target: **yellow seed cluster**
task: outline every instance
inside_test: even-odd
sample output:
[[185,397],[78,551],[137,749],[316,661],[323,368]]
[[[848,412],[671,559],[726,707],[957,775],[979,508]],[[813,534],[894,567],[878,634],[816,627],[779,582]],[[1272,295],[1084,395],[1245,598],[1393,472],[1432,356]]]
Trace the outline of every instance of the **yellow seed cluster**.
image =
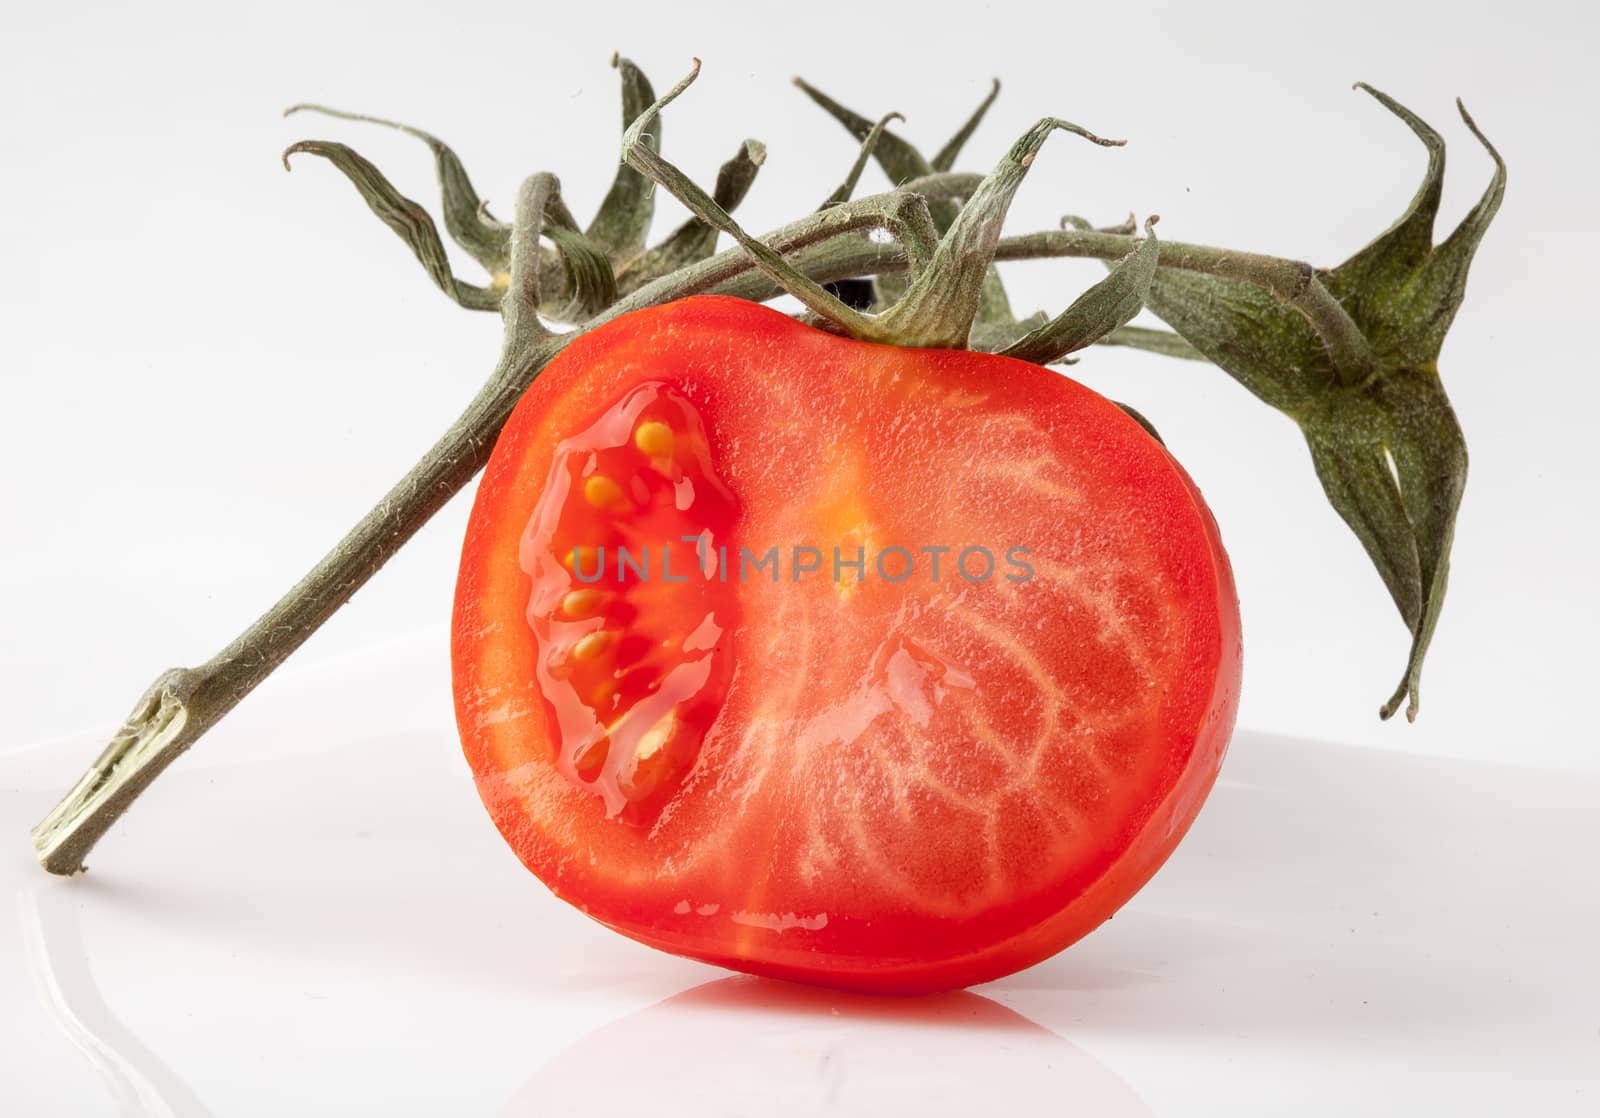
[[639,425],[634,434],[634,441],[637,448],[642,452],[653,457],[667,457],[672,454],[674,443],[673,431],[666,423],[658,421],[648,421]]
[[[636,740],[632,772],[637,776],[643,775],[638,766],[663,761],[682,730],[675,710],[667,712]],[[659,471],[670,471],[678,436],[670,424],[655,419],[639,423],[633,433],[633,442],[638,451],[654,460],[652,466]],[[610,512],[628,512],[635,506],[623,486],[615,477],[599,472],[584,479],[582,486],[583,499],[593,508]],[[595,587],[575,587],[563,595],[558,611],[565,620],[578,621],[599,617],[614,594]],[[573,661],[594,664],[615,650],[620,634],[616,629],[599,628],[585,633],[573,643],[569,652]],[[605,762],[616,726],[611,725],[605,737],[582,750],[582,756],[573,758],[575,766],[586,779],[593,777]],[[600,562],[595,546],[578,546],[563,561],[569,569],[589,570]],[[596,711],[611,703],[619,688],[615,678],[600,680],[589,694]],[[656,778],[651,777],[629,795],[647,793]]]
[[568,592],[562,599],[561,611],[567,618],[576,620],[591,616],[602,602],[604,596],[600,590],[584,588]]
[[614,641],[614,633],[609,630],[601,629],[589,633],[580,638],[573,647],[572,656],[581,661],[594,659],[607,650]]
[[626,504],[627,500],[620,485],[612,478],[603,474],[596,474],[586,479],[584,486],[584,495],[589,504],[599,509],[611,509],[620,507]]

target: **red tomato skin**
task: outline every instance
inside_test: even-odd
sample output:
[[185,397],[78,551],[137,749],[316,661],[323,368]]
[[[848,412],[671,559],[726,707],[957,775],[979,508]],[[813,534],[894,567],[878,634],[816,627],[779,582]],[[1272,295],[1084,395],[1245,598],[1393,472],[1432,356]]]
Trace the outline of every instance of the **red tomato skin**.
[[[1181,840],[1216,778],[1236,715],[1243,658],[1236,592],[1216,524],[1193,482],[1176,462],[1117,408],[1061,376],[1011,359],[949,351],[892,350],[826,336],[758,304],[722,297],[700,297],[632,314],[577,339],[530,387],[504,430],[480,486],[463,549],[452,642],[458,723],[465,753],[491,816],[519,857],[553,892],[608,926],[644,944],[736,970],[837,988],[896,993],[929,992],[989,981],[1043,960],[1100,926],[1150,878]],[[984,384],[985,376],[1021,385],[1015,392],[1067,393],[1073,407],[1091,414],[1112,455],[1125,455],[1162,485],[1164,514],[1185,549],[1176,563],[1204,610],[1179,691],[1193,692],[1173,733],[1172,755],[1152,778],[1157,792],[1095,841],[1109,851],[1079,877],[954,922],[885,910],[877,920],[837,920],[834,930],[799,927],[765,938],[733,929],[707,936],[699,912],[668,911],[651,878],[637,868],[608,866],[607,853],[637,840],[612,838],[534,769],[546,740],[527,638],[515,625],[527,604],[527,576],[505,572],[557,442],[642,379],[675,376],[675,360],[735,344],[803,379],[808,357],[848,363],[837,347],[858,347],[863,360]],[[763,852],[734,849],[732,857],[758,858]]]

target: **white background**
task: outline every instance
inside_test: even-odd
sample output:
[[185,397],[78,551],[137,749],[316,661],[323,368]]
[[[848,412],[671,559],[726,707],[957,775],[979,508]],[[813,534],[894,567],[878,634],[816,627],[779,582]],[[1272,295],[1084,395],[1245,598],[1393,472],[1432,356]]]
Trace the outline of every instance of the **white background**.
[[[415,197],[434,204],[428,151],[398,134],[279,111],[303,99],[396,117],[436,131],[457,146],[482,193],[505,209],[523,173],[553,169],[582,219],[609,184],[618,148],[613,47],[631,54],[664,89],[699,55],[705,74],[665,120],[668,152],[705,182],[746,135],[765,140],[771,155],[741,215],[756,230],[792,220],[834,187],[855,143],[787,83],[798,72],[866,114],[903,110],[906,135],[933,151],[999,75],[1006,87],[963,165],[983,170],[1037,116],[1056,113],[1131,142],[1113,151],[1057,136],[1040,157],[1011,214],[1012,230],[1049,227],[1068,210],[1106,220],[1159,211],[1162,236],[1336,263],[1397,217],[1420,178],[1425,155],[1406,129],[1350,84],[1369,80],[1431,120],[1451,143],[1441,233],[1474,201],[1491,171],[1451,104],[1460,93],[1511,164],[1507,204],[1485,243],[1440,365],[1473,455],[1447,605],[1427,668],[1421,721],[1381,725],[1374,714],[1403,667],[1407,636],[1364,552],[1324,501],[1296,429],[1214,369],[1126,351],[1094,351],[1073,373],[1148,413],[1213,503],[1237,571],[1247,636],[1243,726],[1432,754],[1594,768],[1600,755],[1581,703],[1595,672],[1593,449],[1600,384],[1592,369],[1595,128],[1594,15],[1580,3],[1410,7],[1387,0],[1311,10],[1280,4],[902,6],[898,15],[748,4],[473,5],[470,11],[410,5],[34,5],[7,18],[0,78],[6,125],[0,156],[0,302],[6,357],[0,368],[0,633],[7,745],[115,721],[161,667],[205,658],[294,580],[427,446],[488,371],[498,345],[497,321],[450,305],[331,167],[305,156],[285,175],[277,153],[307,135],[351,141]],[[446,618],[467,497],[460,498],[300,655],[309,660]],[[1010,285],[1018,309],[1059,308],[1098,274],[1090,262],[1014,265]]]
[[[100,1113],[134,1090],[154,1113],[284,1113],[375,1113],[592,1112],[596,1101],[699,1113],[970,1113],[997,1093],[1018,1113],[1070,1099],[1088,1114],[1592,1113],[1597,1088],[1595,818],[1600,749],[1586,710],[1595,675],[1594,359],[1595,16],[1580,3],[1444,4],[905,5],[296,3],[13,5],[0,20],[0,711],[0,899],[18,909],[0,921],[0,1110]],[[1407,130],[1349,84],[1372,81],[1435,123],[1452,144],[1441,229],[1472,204],[1491,172],[1450,103],[1460,93],[1511,164],[1511,186],[1440,364],[1473,453],[1450,590],[1414,727],[1375,719],[1405,660],[1406,635],[1360,546],[1326,505],[1296,430],[1215,370],[1128,351],[1093,351],[1073,373],[1150,414],[1212,502],[1237,569],[1248,645],[1242,727],[1217,792],[1170,866],[1113,922],[1071,952],[974,994],[890,1009],[767,985],[702,986],[718,972],[637,947],[593,925],[530,883],[482,817],[452,739],[444,633],[467,498],[463,494],[275,678],[166,777],[71,883],[39,874],[22,835],[161,667],[204,659],[303,572],[429,444],[486,375],[499,345],[497,321],[449,305],[334,170],[308,157],[284,175],[277,152],[306,135],[351,141],[431,206],[429,155],[401,135],[278,112],[301,99],[394,116],[445,135],[502,212],[525,172],[555,170],[582,219],[610,182],[618,145],[613,48],[631,54],[664,89],[700,55],[705,73],[664,122],[669,154],[705,182],[746,135],[766,141],[771,156],[740,216],[758,230],[790,220],[829,193],[855,143],[787,84],[797,71],[868,115],[903,110],[906,134],[933,151],[998,75],[1007,86],[964,164],[982,170],[1038,115],[1059,114],[1131,143],[1116,152],[1053,138],[1013,207],[1013,230],[1159,211],[1162,236],[1336,263],[1388,225],[1413,194],[1425,157]],[[1091,263],[1013,266],[1008,284],[1018,309],[1059,308],[1099,273]]]

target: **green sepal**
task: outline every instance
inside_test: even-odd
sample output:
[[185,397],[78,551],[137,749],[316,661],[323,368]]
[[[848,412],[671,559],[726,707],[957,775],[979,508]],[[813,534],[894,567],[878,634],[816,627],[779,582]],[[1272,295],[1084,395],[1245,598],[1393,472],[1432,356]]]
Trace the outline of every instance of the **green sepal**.
[[[635,169],[623,162],[586,233],[590,240],[608,255],[616,271],[644,250],[654,210],[654,185]],[[620,76],[622,97],[622,124],[624,133],[641,114],[657,100],[649,81],[631,60],[614,54],[612,61]],[[640,141],[659,153],[661,125],[658,117],[651,132]]]
[[1308,321],[1263,288],[1238,280],[1168,268],[1155,275],[1145,300],[1148,307],[1208,360],[1213,361],[1270,406],[1293,416],[1339,380],[1327,351]]
[[1055,363],[1098,341],[1129,322],[1142,308],[1157,270],[1159,244],[1153,232],[1155,217],[1146,222],[1146,235],[1131,253],[1112,267],[1110,274],[1082,294],[1063,312],[1000,351],[1004,355],[1041,364]]
[[500,294],[493,289],[465,283],[454,276],[443,244],[432,218],[421,205],[401,194],[375,166],[346,145],[327,141],[307,140],[292,145],[283,152],[284,167],[289,169],[289,156],[302,152],[316,155],[328,160],[349,179],[374,213],[407,244],[435,284],[462,307],[479,310],[499,310]]
[[583,321],[612,304],[618,297],[618,285],[609,258],[594,246],[590,239],[574,227],[567,227],[552,221],[545,225],[543,233],[556,247],[561,257],[565,280],[560,305],[545,312],[558,321],[575,323]]
[[1387,719],[1405,702],[1409,720],[1417,717],[1422,663],[1434,633],[1445,594],[1455,520],[1465,484],[1468,463],[1464,437],[1435,370],[1429,367],[1395,369],[1360,389],[1340,389],[1321,400],[1300,420],[1320,480],[1331,503],[1363,544],[1411,632],[1412,644],[1403,679],[1379,713]]
[[1049,323],[1051,317],[1042,310],[1022,319],[1009,318],[984,321],[975,321],[969,336],[968,348],[980,352],[998,353],[1005,350],[1030,333],[1039,330]]
[[1327,498],[1364,546],[1411,634],[1411,648],[1400,684],[1379,713],[1388,719],[1404,704],[1409,720],[1417,716],[1422,666],[1444,601],[1454,525],[1466,478],[1467,458],[1463,435],[1437,373],[1437,361],[1444,339],[1464,296],[1472,256],[1504,198],[1505,164],[1458,101],[1464,121],[1496,165],[1488,188],[1453,233],[1437,245],[1432,241],[1445,161],[1444,143],[1436,131],[1384,93],[1361,86],[1415,132],[1429,154],[1423,182],[1398,222],[1340,266],[1314,275],[1355,323],[1372,354],[1372,370],[1357,384],[1343,383],[1325,345],[1304,317],[1259,286],[1194,271],[1161,270],[1151,285],[1147,305],[1205,358],[1217,364],[1265,402],[1294,418],[1304,433]]
[[[870,153],[894,187],[933,174],[933,167],[917,148],[893,132],[882,128]],[[860,142],[865,142],[879,123],[846,107],[797,76],[793,84],[842,125]],[[941,203],[929,206],[941,233],[947,228],[958,208],[954,203]]]
[[890,112],[875,123],[862,141],[858,154],[841,183],[818,207],[819,212],[847,202],[853,195],[860,178],[890,122],[905,119],[899,112]]
[[900,300],[880,312],[877,325],[901,344],[937,348],[968,348],[978,318],[1005,216],[1015,195],[1047,138],[1056,131],[1066,131],[1100,146],[1119,146],[1125,141],[1105,139],[1070,121],[1046,116],[1026,131],[980,182],[936,245],[929,266],[916,276]]
[[1505,163],[1458,100],[1457,105],[1464,122],[1492,158],[1495,170],[1488,188],[1452,233],[1437,246],[1432,244],[1433,226],[1441,194],[1445,157],[1443,141],[1433,129],[1381,92],[1363,84],[1361,88],[1402,119],[1424,143],[1430,158],[1422,186],[1399,221],[1372,243],[1323,276],[1324,283],[1366,333],[1377,356],[1388,364],[1425,365],[1436,361],[1447,332],[1464,297],[1468,273],[1478,245],[1502,203],[1506,180]]
[[492,275],[507,268],[510,237],[510,227],[491,218],[473,185],[463,163],[451,147],[434,135],[423,130],[389,119],[337,110],[322,105],[306,103],[293,106],[285,111],[286,116],[302,111],[309,111],[340,119],[375,124],[400,131],[426,143],[434,156],[436,174],[440,187],[444,225],[448,235]]
[[[930,162],[919,149],[884,126],[847,107],[796,76],[794,84],[864,144],[877,131],[869,153],[895,188],[937,172],[949,170],[999,94],[1000,81],[992,80],[990,92]],[[992,341],[1011,341],[1027,332],[1030,326],[1016,322],[998,270],[991,265],[984,274],[973,328]],[[911,284],[907,276],[892,273],[875,276],[873,310],[880,313],[903,298]],[[955,221],[962,207],[954,200],[930,201],[929,208],[936,230],[943,235]]]
[[1000,92],[1001,84],[998,79],[992,79],[990,90],[966,121],[935,155],[930,162],[931,168],[936,172],[944,172],[952,169],[966,143],[975,132]]

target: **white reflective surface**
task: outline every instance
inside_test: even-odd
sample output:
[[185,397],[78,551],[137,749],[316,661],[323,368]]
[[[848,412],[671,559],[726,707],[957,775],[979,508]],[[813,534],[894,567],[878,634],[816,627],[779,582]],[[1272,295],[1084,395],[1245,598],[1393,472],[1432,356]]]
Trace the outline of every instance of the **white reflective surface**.
[[907,1001],[854,997],[734,976],[633,945],[555,901],[514,861],[478,805],[451,727],[444,634],[429,633],[322,666],[286,670],[173,769],[106,841],[86,877],[60,882],[34,868],[25,831],[101,743],[92,735],[0,754],[0,955],[0,1112],[19,1115],[934,1114],[1228,1115],[1596,1113],[1600,1105],[1600,913],[1592,858],[1600,851],[1600,779],[1432,760],[1240,733],[1215,793],[1173,861],[1125,911],[1082,943],[1036,969],[970,992]]

